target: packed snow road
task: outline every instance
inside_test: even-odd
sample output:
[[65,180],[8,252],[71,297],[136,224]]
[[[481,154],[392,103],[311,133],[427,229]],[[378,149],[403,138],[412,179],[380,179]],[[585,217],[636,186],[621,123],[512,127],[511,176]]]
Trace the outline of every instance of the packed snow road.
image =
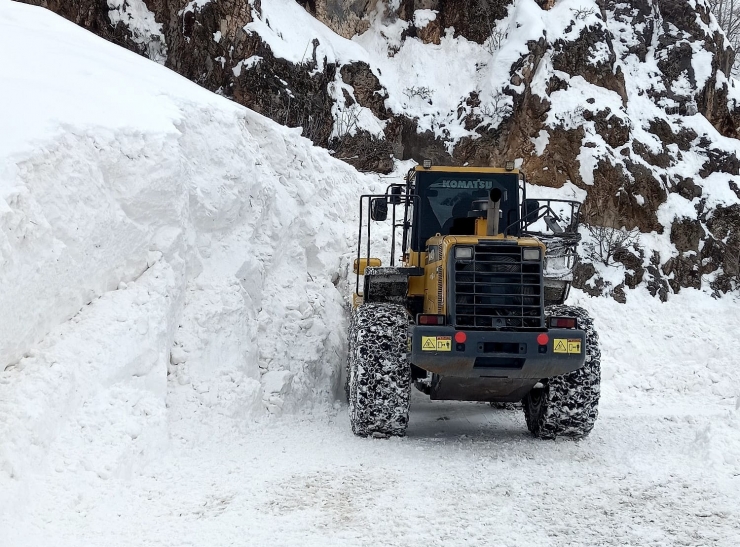
[[[119,393],[91,414],[84,406],[69,418],[38,468],[12,473],[7,483],[14,501],[0,512],[0,546],[75,546],[378,545],[705,545],[736,546],[740,541],[740,412],[738,408],[736,355],[740,344],[733,333],[737,303],[731,298],[716,301],[699,292],[686,291],[663,304],[636,290],[624,306],[609,299],[590,299],[576,291],[573,303],[590,306],[601,332],[603,386],[600,417],[592,434],[582,441],[540,441],[528,435],[521,410],[495,410],[484,404],[431,402],[414,393],[408,437],[383,440],[353,437],[343,403],[315,405],[314,409],[255,419],[245,411],[228,414],[206,397],[186,397],[196,386],[180,385],[176,375],[170,376],[165,423],[153,432],[135,428],[136,422],[116,422]],[[239,406],[239,387],[232,387],[230,403]]]
[[625,408],[605,403],[597,428],[588,439],[578,442],[541,442],[528,436],[520,410],[494,410],[484,404],[427,402],[420,394],[412,401],[412,419],[407,439],[363,440],[351,435],[344,409],[300,419],[285,419],[214,437],[196,436],[183,423],[170,452],[130,480],[71,483],[65,471],[42,479],[36,490],[45,494],[30,501],[29,520],[13,523],[2,545],[118,546],[179,545],[518,545],[737,545],[740,540],[738,525],[740,476],[710,463],[697,442],[697,432],[711,427],[734,410],[720,406],[666,405]]

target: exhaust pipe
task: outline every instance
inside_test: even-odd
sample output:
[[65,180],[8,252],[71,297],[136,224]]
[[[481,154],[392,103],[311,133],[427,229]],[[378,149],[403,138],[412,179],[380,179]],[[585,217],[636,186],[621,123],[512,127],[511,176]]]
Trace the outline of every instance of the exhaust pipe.
[[499,188],[493,188],[490,193],[489,196],[487,212],[487,226],[486,235],[491,236],[496,236],[499,232],[499,225],[500,209],[502,193]]

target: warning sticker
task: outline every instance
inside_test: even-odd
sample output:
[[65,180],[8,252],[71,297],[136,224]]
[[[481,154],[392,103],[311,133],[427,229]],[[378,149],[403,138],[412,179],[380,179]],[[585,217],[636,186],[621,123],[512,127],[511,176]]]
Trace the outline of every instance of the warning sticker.
[[582,343],[580,339],[554,339],[553,344],[553,349],[554,353],[573,354],[580,354],[582,351]]
[[580,354],[581,352],[581,340],[577,339],[569,339],[568,342],[568,353],[575,354]]
[[553,345],[553,349],[554,353],[568,353],[568,339],[554,339]]
[[422,351],[436,351],[437,347],[437,337],[432,337],[422,336]]
[[452,338],[449,336],[445,336],[443,337],[437,337],[437,351],[444,351],[448,352],[451,351],[451,344]]
[[451,336],[447,336],[433,337],[422,336],[422,351],[443,351],[447,352],[451,351],[452,340]]

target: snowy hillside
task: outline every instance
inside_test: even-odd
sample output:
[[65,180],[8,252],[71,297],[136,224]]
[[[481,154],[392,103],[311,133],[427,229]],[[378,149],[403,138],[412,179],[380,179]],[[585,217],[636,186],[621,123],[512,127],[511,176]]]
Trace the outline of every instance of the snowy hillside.
[[[362,134],[389,142],[396,157],[430,158],[439,163],[498,165],[515,159],[534,184],[565,189],[572,185],[580,189],[586,223],[641,231],[640,243],[625,248],[611,269],[603,272],[598,263],[584,265],[577,284],[595,294],[625,294],[625,289],[643,285],[663,298],[686,287],[711,288],[721,294],[737,286],[740,250],[740,142],[736,138],[740,84],[729,79],[732,51],[704,2],[598,2],[594,0],[562,0],[555,2],[520,1],[477,3],[490,6],[480,14],[489,18],[485,39],[459,25],[450,27],[451,12],[443,3],[414,3],[413,11],[404,3],[380,3],[365,15],[366,30],[346,40],[332,34],[293,1],[264,2],[247,28],[257,34],[276,57],[300,65],[299,55],[313,36],[317,41],[318,70],[334,63],[342,68],[327,88],[333,102],[333,134],[337,157],[361,157],[364,147],[352,140]],[[289,31],[295,20],[301,21],[301,34]],[[261,58],[252,61],[267,70],[273,65]]]
[[494,411],[486,405],[413,401],[408,438],[383,441],[353,438],[338,390],[345,349],[348,264],[355,241],[357,199],[362,190],[382,188],[389,182],[361,174],[291,130],[203,89],[168,70],[102,40],[47,11],[0,0],[0,120],[0,481],[0,546],[285,545],[490,545],[494,537],[501,545],[738,545],[740,502],[740,405],[736,295],[714,300],[708,293],[687,288],[663,303],[638,286],[625,304],[575,291],[573,301],[590,309],[601,333],[603,378],[600,418],[591,436],[580,442],[540,442],[527,435],[521,412]]

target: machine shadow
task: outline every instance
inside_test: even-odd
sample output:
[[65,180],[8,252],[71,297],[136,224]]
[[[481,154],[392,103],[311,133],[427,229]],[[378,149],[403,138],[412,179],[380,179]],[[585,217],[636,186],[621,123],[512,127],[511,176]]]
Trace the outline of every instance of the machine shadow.
[[450,440],[481,441],[538,442],[528,431],[521,409],[496,409],[485,403],[446,401],[429,401],[423,394],[412,394],[409,425],[406,434],[409,439]]

